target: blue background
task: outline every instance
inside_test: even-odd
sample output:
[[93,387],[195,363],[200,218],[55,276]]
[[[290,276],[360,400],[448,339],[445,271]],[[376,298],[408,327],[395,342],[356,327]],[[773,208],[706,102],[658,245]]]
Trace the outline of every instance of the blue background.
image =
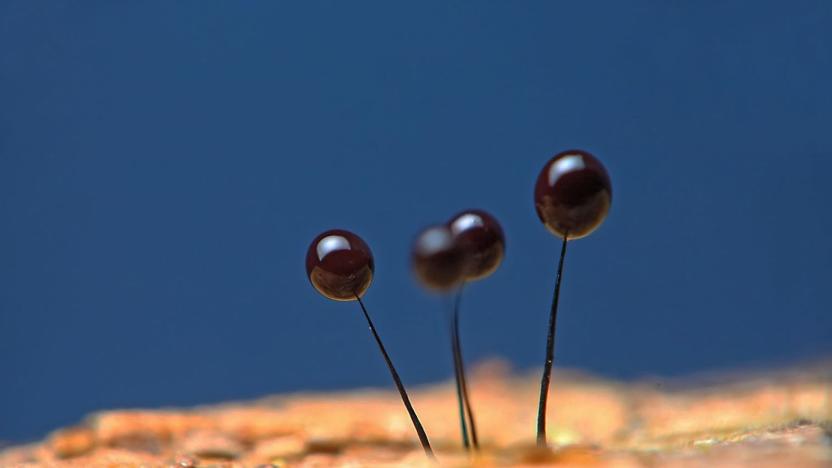
[[1,0],[0,16],[0,439],[24,441],[101,408],[195,404],[260,396],[271,392],[390,385],[389,376],[356,304],[327,302],[309,286],[303,267],[306,245],[319,231],[338,226],[356,231],[375,249],[377,276],[366,301],[403,377],[411,385],[451,377],[440,299],[423,294],[409,273],[408,247],[418,229],[470,206],[490,210],[503,222],[508,240],[507,258],[497,274],[468,290],[462,323],[467,360],[501,356],[535,372],[542,365],[547,317],[559,243],[538,222],[532,204],[533,180],[549,156],[568,147],[585,147],[605,161],[614,182],[614,210],[598,232],[572,244],[566,262],[556,364],[625,378],[794,362],[832,353],[832,258],[829,180],[832,158],[832,2],[418,2],[410,4],[335,2],[38,2]]

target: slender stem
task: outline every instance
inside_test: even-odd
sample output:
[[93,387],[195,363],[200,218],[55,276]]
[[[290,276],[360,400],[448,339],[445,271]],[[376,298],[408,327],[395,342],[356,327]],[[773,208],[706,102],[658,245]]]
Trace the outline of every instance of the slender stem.
[[455,301],[453,315],[453,329],[452,333],[454,344],[455,361],[458,367],[459,381],[468,421],[467,425],[474,450],[479,450],[479,445],[473,413],[467,386],[467,382],[464,365],[464,360],[462,355],[459,328],[459,321],[461,300],[464,286],[464,281],[458,289]]
[[380,338],[361,298],[356,294],[355,296],[360,305],[369,327],[380,349],[404,404],[411,419],[420,440],[422,446],[427,456],[433,459],[435,457],[428,438],[422,425],[411,403],[399,376]]
[[466,450],[470,450],[470,441],[466,419],[465,400],[462,382],[464,377],[461,373],[459,342],[455,326],[461,288],[454,303],[450,310],[450,314],[448,323],[449,327],[453,361],[455,382],[458,405],[459,419],[463,445]]
[[546,447],[547,443],[546,438],[546,410],[554,353],[557,312],[560,288],[563,268],[567,245],[567,234],[563,235],[563,240],[560,255],[553,298],[551,307],[547,338],[546,357],[543,374],[541,380],[540,396],[537,423],[537,445],[540,447]]

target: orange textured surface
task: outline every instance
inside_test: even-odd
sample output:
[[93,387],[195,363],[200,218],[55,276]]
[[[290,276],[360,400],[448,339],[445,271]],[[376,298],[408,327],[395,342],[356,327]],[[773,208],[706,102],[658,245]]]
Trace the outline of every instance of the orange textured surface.
[[[555,372],[549,411],[549,439],[554,451],[540,452],[533,447],[538,385],[538,374],[514,375],[498,361],[479,366],[471,377],[472,396],[483,452],[473,459],[461,450],[454,391],[451,382],[409,390],[442,466],[527,466],[531,465],[606,466],[832,466],[832,365],[826,364],[779,372],[733,375],[686,381],[621,383],[561,370]],[[396,392],[387,389],[274,396],[256,401],[186,409],[105,411],[91,415],[77,426],[59,430],[40,443],[8,448],[0,453],[0,466],[278,466],[432,466],[425,458]]]

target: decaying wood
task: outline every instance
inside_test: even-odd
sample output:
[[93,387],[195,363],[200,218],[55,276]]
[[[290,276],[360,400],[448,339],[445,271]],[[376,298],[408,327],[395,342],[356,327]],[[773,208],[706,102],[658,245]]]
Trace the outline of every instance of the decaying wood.
[[[592,466],[832,466],[832,363],[784,371],[715,376],[706,380],[617,382],[562,370],[555,372],[548,418],[552,451],[542,452],[534,448],[538,375],[513,375],[502,363],[494,362],[479,366],[471,377],[471,392],[484,452],[473,458],[462,452],[456,412],[455,394],[451,382],[411,389],[412,399],[443,466],[518,466],[558,464]],[[251,402],[172,410],[125,410],[96,412],[77,426],[59,430],[40,443],[9,448],[0,453],[0,466],[254,466],[272,464],[276,466],[428,466],[397,393],[387,389],[274,396]]]

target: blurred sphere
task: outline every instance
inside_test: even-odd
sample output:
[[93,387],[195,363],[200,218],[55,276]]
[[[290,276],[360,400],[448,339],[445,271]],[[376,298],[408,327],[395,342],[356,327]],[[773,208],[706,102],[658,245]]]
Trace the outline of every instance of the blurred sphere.
[[444,225],[436,225],[428,228],[421,232],[414,242],[411,254],[412,268],[418,280],[426,287],[438,291],[445,291],[452,288],[460,283],[464,277],[464,256],[462,251],[455,242],[450,229]]
[[366,243],[357,235],[349,231],[336,229],[327,231],[317,236],[310,245],[306,257],[306,270],[310,281],[317,291],[327,298],[338,301],[351,301],[363,295],[371,284],[374,271],[374,263],[371,251]]
[[589,235],[603,222],[611,206],[612,189],[610,179],[606,170],[600,161],[588,152],[581,150],[568,150],[555,155],[544,167],[538,176],[534,195],[537,214],[546,227],[553,233],[561,238],[576,239]]
[[464,278],[469,281],[480,279],[489,275],[497,269],[503,259],[505,248],[505,240],[502,228],[495,218],[485,211],[479,210],[466,210],[452,217],[448,224],[455,242],[462,251],[464,258]]

